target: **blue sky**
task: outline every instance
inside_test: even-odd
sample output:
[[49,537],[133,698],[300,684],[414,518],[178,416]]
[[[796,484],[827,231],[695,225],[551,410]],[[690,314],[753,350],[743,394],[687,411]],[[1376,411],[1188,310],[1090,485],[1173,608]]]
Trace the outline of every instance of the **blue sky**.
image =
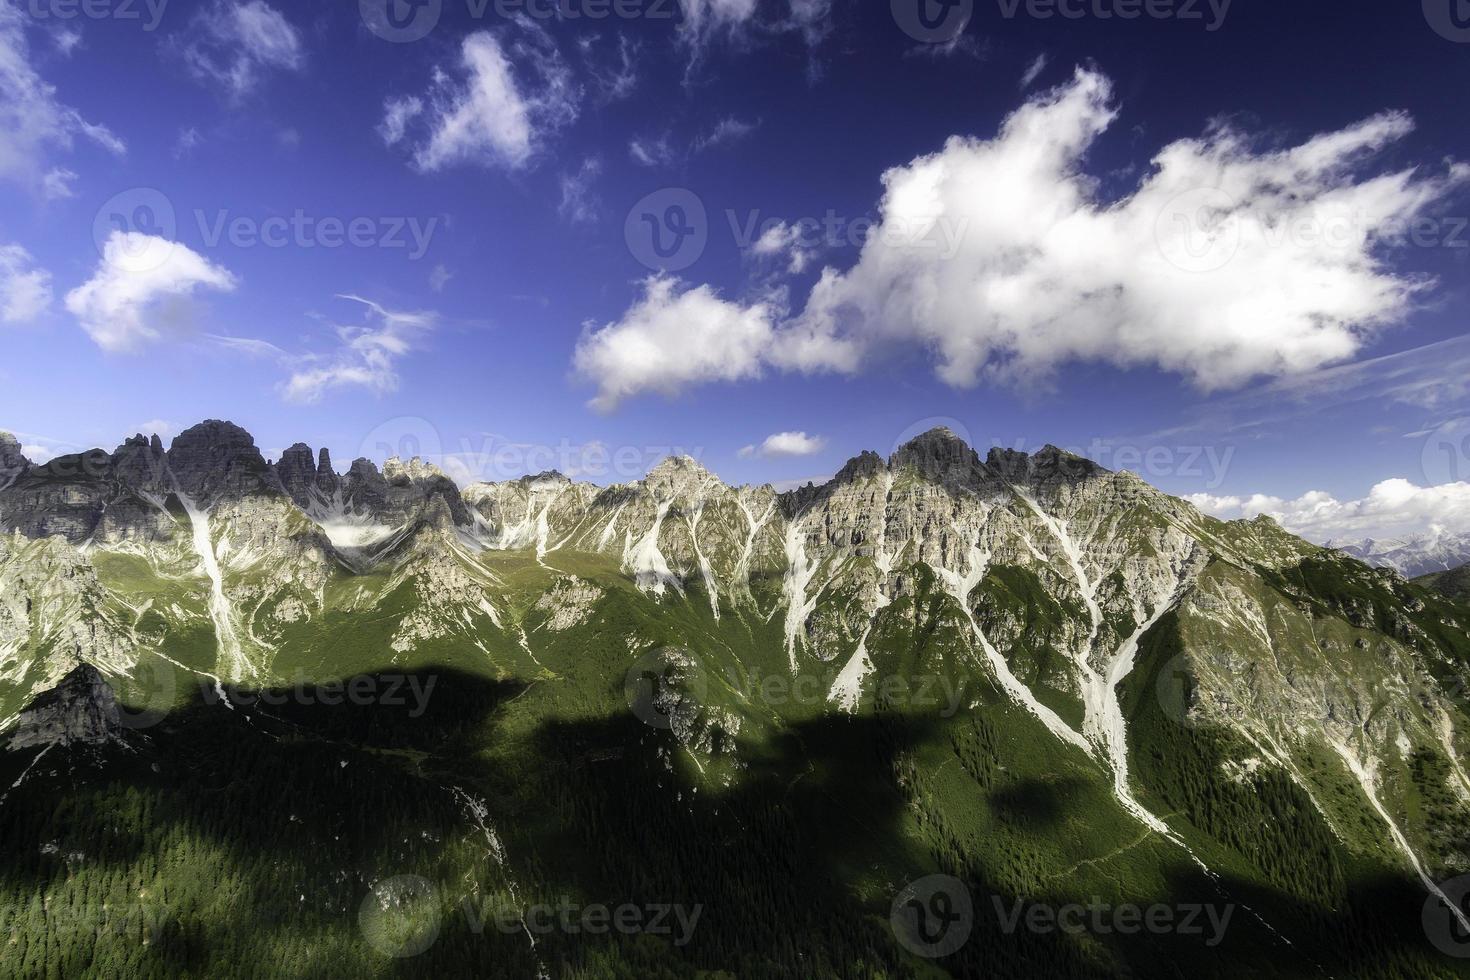
[[[299,440],[331,449],[340,470],[354,457],[421,448],[462,480],[557,466],[605,483],[634,477],[671,449],[689,452],[731,482],[821,478],[864,447],[883,451],[937,419],[985,445],[1073,447],[1235,517],[1253,494],[1308,526],[1309,490],[1333,501],[1317,536],[1421,522],[1452,506],[1470,516],[1470,489],[1373,505],[1372,488],[1396,479],[1423,490],[1470,479],[1467,307],[1470,41],[1443,5],[1162,1],[1128,20],[1129,0],[828,3],[824,0],[623,0],[628,17],[594,17],[599,0],[561,0],[561,11],[455,0],[381,3],[6,0],[0,121],[0,422],[40,456],[218,416],[246,425],[269,454]],[[921,3],[938,33],[915,40]],[[384,26],[392,3],[411,37]],[[653,229],[682,250],[660,258]]]

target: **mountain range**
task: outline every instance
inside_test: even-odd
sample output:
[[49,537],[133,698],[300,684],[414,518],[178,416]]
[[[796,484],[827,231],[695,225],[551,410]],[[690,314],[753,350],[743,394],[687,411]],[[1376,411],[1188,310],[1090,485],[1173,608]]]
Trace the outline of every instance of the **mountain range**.
[[[354,976],[434,969],[494,976],[1466,976],[1470,860],[1469,606],[1463,596],[1294,537],[1268,518],[1221,522],[1141,481],[1056,449],[978,453],[944,428],[923,434],[886,457],[862,452],[822,487],[730,487],[690,457],[668,458],[639,481],[602,488],[553,473],[461,488],[425,460],[353,461],[345,473],[303,443],[268,461],[241,427],[212,420],[181,433],[166,450],[157,436],[33,465],[5,435],[0,441],[0,754],[1,930],[26,967]],[[1083,906],[1221,910],[1230,926],[1203,938],[1183,929],[1037,928],[1031,911]],[[688,932],[539,930],[529,908],[560,903],[700,911]],[[496,930],[468,910],[508,906],[515,929]],[[97,909],[135,911],[115,928]]]
[[1470,564],[1470,534],[1437,531],[1385,539],[1331,540],[1325,543],[1327,547],[1334,548],[1373,566],[1391,568],[1406,577],[1415,578],[1438,572],[1452,571]]

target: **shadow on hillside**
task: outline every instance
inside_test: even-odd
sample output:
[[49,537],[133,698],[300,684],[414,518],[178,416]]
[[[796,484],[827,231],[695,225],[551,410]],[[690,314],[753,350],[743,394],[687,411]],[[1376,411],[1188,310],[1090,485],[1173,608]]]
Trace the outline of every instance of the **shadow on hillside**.
[[[658,976],[820,977],[921,975],[922,962],[899,947],[889,923],[890,906],[905,883],[944,870],[963,878],[973,899],[973,936],[957,951],[930,964],[954,976],[1108,976],[1124,965],[1136,976],[1311,976],[1310,954],[1293,953],[1237,908],[1218,947],[1190,934],[1078,936],[1006,926],[1019,897],[985,878],[978,860],[954,860],[983,841],[921,842],[901,782],[911,750],[944,739],[942,718],[903,714],[838,715],[802,722],[763,742],[740,741],[735,755],[746,768],[726,785],[727,759],[703,774],[673,738],[625,712],[595,719],[543,719],[527,736],[512,739],[504,730],[505,708],[525,688],[451,670],[427,669],[404,678],[390,697],[391,674],[371,677],[377,698],[338,698],[326,687],[244,693],[229,709],[202,693],[93,765],[48,758],[0,807],[0,910],[25,909],[39,894],[55,907],[96,908],[150,894],[168,909],[168,919],[148,941],[119,948],[86,929],[59,933],[53,917],[11,917],[5,925],[34,949],[67,949],[151,971],[342,976],[376,973],[499,976]],[[1364,975],[1394,976],[1414,944],[1406,913],[1378,921],[1386,909],[1418,911],[1404,882],[1375,882],[1339,914],[1299,908],[1276,893],[1187,873],[1176,876],[1165,902],[1241,901],[1287,918],[1327,945],[1349,932],[1355,968]],[[533,903],[700,910],[687,944],[658,932],[586,934],[555,927],[531,948],[524,934],[479,924],[459,908],[511,892],[521,909]],[[435,942],[412,959],[390,960],[367,948],[357,917],[374,881],[414,874],[434,883],[444,908]],[[1024,787],[987,803],[1058,834],[1077,818],[1042,788]],[[1020,905],[1089,901],[1063,884]],[[0,775],[9,786],[27,758],[0,758]],[[507,855],[504,867],[492,856],[491,836]]]

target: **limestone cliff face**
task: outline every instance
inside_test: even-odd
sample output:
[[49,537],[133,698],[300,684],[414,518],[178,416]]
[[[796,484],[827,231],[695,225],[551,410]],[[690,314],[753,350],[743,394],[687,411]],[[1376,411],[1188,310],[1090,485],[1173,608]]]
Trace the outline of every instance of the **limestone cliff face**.
[[66,675],[56,686],[37,697],[18,717],[9,737],[8,747],[12,750],[40,747],[98,746],[123,740],[126,730],[122,723],[113,690],[101,674],[89,664],[82,663]]
[[6,487],[30,466],[30,462],[23,454],[19,441],[9,432],[0,431],[0,489]]
[[[1048,446],[1034,454],[995,449],[983,457],[946,429],[929,431],[884,457],[865,451],[825,484],[779,494],[769,487],[731,487],[690,457],[665,459],[643,479],[604,488],[551,473],[461,489],[424,460],[354,461],[345,476],[303,442],[268,463],[243,428],[209,421],[182,433],[165,453],[159,439],[131,438],[111,453],[100,450],[29,466],[11,438],[0,445],[0,595],[0,707],[56,684],[80,661],[125,678],[143,658],[198,657],[190,667],[230,681],[271,679],[301,648],[354,622],[382,631],[363,661],[470,655],[504,675],[551,676],[535,650],[596,627],[611,602],[623,606],[614,622],[656,624],[651,632],[714,648],[751,650],[794,673],[821,676],[832,710],[858,710],[904,655],[891,638],[917,626],[919,605],[947,635],[948,656],[987,679],[1055,736],[1112,769],[1122,804],[1137,814],[1127,775],[1129,729],[1119,707],[1143,647],[1168,640],[1179,652],[1170,669],[1189,681],[1180,719],[1229,729],[1263,758],[1327,801],[1343,791],[1306,773],[1324,757],[1343,759],[1343,776],[1376,804],[1409,787],[1411,760],[1431,757],[1451,775],[1470,808],[1470,779],[1460,765],[1470,721],[1445,692],[1458,669],[1448,636],[1465,634],[1470,618],[1415,586],[1299,540],[1269,521],[1220,523],[1141,481]],[[1432,848],[1445,836],[1406,823],[1405,838]],[[632,651],[644,636],[615,637]]]

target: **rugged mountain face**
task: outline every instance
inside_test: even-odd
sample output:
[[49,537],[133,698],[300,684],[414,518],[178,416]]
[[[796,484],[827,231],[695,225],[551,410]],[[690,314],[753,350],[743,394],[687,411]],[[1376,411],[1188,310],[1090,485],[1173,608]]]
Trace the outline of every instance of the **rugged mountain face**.
[[1368,564],[1393,569],[1405,577],[1414,578],[1437,572],[1448,571],[1470,564],[1470,534],[1457,534],[1449,532],[1436,532],[1389,539],[1366,539],[1355,541],[1330,541],[1327,546],[1341,551]]
[[1431,588],[1448,598],[1464,600],[1470,599],[1470,564],[1448,571],[1428,574],[1415,580],[1418,584]]
[[[206,421],[164,447],[144,438],[37,467],[17,462],[0,504],[0,725],[84,663],[97,666],[129,701],[188,711],[192,691],[319,682],[380,671],[445,673],[528,687],[474,751],[543,754],[566,743],[604,759],[606,735],[557,729],[627,717],[622,695],[653,675],[673,684],[633,715],[655,719],[657,784],[680,783],[673,810],[699,820],[696,793],[744,814],[739,798],[814,777],[810,758],[781,758],[796,743],[813,752],[864,745],[883,762],[850,778],[856,788],[881,778],[878,800],[902,799],[892,832],[928,841],[941,867],[1010,894],[1035,896],[1070,878],[1120,897],[1146,881],[1163,890],[1203,868],[1207,892],[1247,891],[1263,951],[1290,935],[1288,974],[1375,942],[1320,910],[1361,910],[1369,880],[1439,902],[1443,879],[1470,871],[1467,681],[1470,677],[1470,609],[1443,594],[1293,537],[1269,520],[1222,523],[1128,475],[1056,450],[978,453],[945,429],[925,433],[886,458],[863,452],[826,485],[780,494],[768,487],[730,487],[691,458],[669,458],[636,482],[600,488],[553,473],[462,489],[423,460],[354,461],[344,476],[303,443],[269,463],[238,426]],[[544,874],[534,830],[501,828],[535,854],[519,870]],[[1066,824],[1068,845],[1017,820],[1014,813]],[[1104,942],[1103,972],[1144,960]],[[1011,967],[966,953],[947,965],[957,971]],[[898,737],[900,718],[929,734]],[[206,704],[197,724],[223,723]],[[244,713],[258,731],[275,717]]]
[[9,738],[10,751],[39,747],[99,746],[111,742],[121,742],[126,732],[112,689],[97,669],[86,663],[79,665],[54,687],[41,695],[17,716]]

